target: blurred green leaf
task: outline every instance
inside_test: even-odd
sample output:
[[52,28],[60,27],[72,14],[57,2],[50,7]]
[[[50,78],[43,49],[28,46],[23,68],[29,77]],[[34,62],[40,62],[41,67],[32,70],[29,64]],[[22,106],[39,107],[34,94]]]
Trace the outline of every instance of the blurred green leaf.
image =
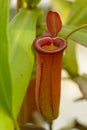
[[76,52],[75,54],[76,50],[75,51],[76,47],[75,49],[75,43],[71,40],[69,40],[70,45],[69,43],[68,46],[68,47],[65,51],[65,53],[63,59],[63,67],[66,71],[67,70],[71,77],[74,77],[78,75],[78,66],[76,58]]
[[[67,20],[66,25],[71,25],[69,26],[64,26],[61,32],[62,36],[66,37],[65,35],[69,34],[73,29],[75,29],[75,26],[82,25],[82,24],[87,22],[86,18],[87,16],[87,0],[83,0],[85,1],[83,3],[82,0],[76,0],[73,4],[73,5],[70,11],[69,16],[68,15],[66,22]],[[87,46],[87,40],[86,36],[87,32],[85,31],[81,31],[83,30],[79,31],[71,35],[70,37],[71,41],[70,39],[68,42],[67,50],[66,48],[67,53],[65,57],[64,58],[64,64],[70,64],[68,65],[67,66],[67,71],[71,74],[69,75],[74,75],[73,71],[74,72],[75,72],[77,67],[77,71],[79,74],[78,70],[78,66],[76,56],[76,45],[73,43],[72,42],[71,40],[75,41],[77,44],[77,42],[81,44],[82,45]],[[72,50],[72,46],[71,44],[74,44],[73,50]],[[72,57],[73,56],[74,61],[72,60],[71,62]],[[74,70],[72,71],[70,73],[70,70]],[[74,26],[74,27],[70,27],[70,26]],[[73,63],[74,65],[73,67],[72,65]],[[71,54],[72,51],[72,55]],[[76,69],[75,67],[76,65]],[[71,63],[72,61],[72,64]]]
[[[68,41],[66,42],[68,42],[67,45],[68,43],[67,48],[65,51],[65,54],[63,60],[63,68],[67,70],[71,77],[72,76],[78,76],[78,72],[79,74],[78,69],[78,65],[76,55],[76,43],[74,42],[76,42],[86,47],[87,47],[87,30],[81,29],[83,30],[78,31],[74,33],[70,36]],[[67,25],[68,26],[63,26],[61,32],[60,31],[60,36],[66,38],[66,37],[70,32],[76,28],[76,27],[71,26]]]
[[82,0],[76,0],[73,5],[73,6],[70,11],[67,21],[67,23],[65,24],[72,25],[80,25],[86,23],[87,23],[87,18],[86,20],[87,14],[87,0],[83,0],[85,1],[83,3]]
[[4,110],[0,108],[0,130],[14,130],[14,126],[13,121],[8,115],[6,112],[5,110],[4,112]]
[[38,18],[42,17],[43,14],[41,10],[37,8],[36,9],[30,10],[26,9],[22,9],[17,15],[11,22],[9,27],[10,37],[11,38],[10,41],[11,44],[10,45],[11,53],[10,51],[11,58],[10,56],[11,64],[12,73],[13,81],[13,112],[16,119],[18,114],[22,103],[30,80],[33,67],[34,61],[34,57],[32,44],[34,39],[36,35],[36,29]]
[[10,115],[11,115],[12,105],[12,85],[11,78],[10,69],[9,58],[10,60],[9,53],[9,48],[8,33],[8,18],[9,4],[9,0],[0,0],[0,107],[1,107],[6,110],[9,114]]
[[[86,29],[82,29],[72,34],[72,35],[68,38],[76,42],[77,43],[78,43],[86,47],[87,47],[87,30]],[[72,31],[76,29],[76,27],[68,25],[64,26],[63,25],[61,32],[60,31],[60,36],[64,37],[65,39],[67,35]]]

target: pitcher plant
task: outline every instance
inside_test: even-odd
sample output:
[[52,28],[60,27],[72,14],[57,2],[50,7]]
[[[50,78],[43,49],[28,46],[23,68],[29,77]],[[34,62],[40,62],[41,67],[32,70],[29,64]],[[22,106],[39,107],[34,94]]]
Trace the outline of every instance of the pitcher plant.
[[47,24],[48,30],[51,35],[52,36],[42,36],[35,39],[33,45],[36,51],[36,66],[37,64],[36,71],[36,82],[35,95],[36,103],[38,111],[39,111],[46,121],[50,122],[56,118],[58,118],[57,117],[59,113],[60,95],[61,91],[61,76],[62,64],[62,60],[63,52],[66,47],[66,41],[62,38],[56,36],[59,31],[60,31],[62,26],[61,21],[59,14],[55,12],[49,11],[47,15]]

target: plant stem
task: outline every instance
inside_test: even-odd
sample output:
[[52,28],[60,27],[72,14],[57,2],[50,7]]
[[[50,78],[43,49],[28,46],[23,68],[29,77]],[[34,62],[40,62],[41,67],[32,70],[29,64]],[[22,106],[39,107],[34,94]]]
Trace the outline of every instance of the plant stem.
[[78,27],[72,31],[67,35],[65,39],[67,40],[72,34],[78,31],[83,28],[87,27],[87,24],[83,24],[85,25],[82,25]]
[[49,123],[49,130],[52,130],[52,124],[54,123],[50,122]]

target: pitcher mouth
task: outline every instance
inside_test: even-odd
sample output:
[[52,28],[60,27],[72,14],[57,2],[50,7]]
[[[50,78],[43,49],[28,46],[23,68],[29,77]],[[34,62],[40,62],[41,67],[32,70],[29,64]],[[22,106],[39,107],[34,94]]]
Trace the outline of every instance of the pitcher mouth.
[[36,50],[42,53],[47,53],[51,54],[56,53],[62,51],[66,48],[67,44],[66,46],[66,40],[60,37],[45,36],[44,36],[40,37],[39,37],[35,39],[33,45]]

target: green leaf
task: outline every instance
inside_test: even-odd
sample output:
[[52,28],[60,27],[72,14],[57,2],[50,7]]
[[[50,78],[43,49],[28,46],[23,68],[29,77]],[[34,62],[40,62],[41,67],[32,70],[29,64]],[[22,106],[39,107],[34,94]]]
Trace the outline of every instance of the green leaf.
[[66,71],[67,70],[71,77],[74,77],[78,75],[78,66],[76,56],[76,48],[75,43],[71,40],[67,41],[69,42],[68,45],[67,49],[65,50],[65,54],[63,58],[63,67]]
[[83,3],[82,0],[76,0],[74,3],[72,8],[70,12],[68,17],[67,22],[66,24],[69,25],[79,25],[83,24],[87,22],[86,18],[87,16],[87,0],[83,0],[85,1]]
[[0,130],[14,130],[14,126],[13,121],[11,118],[12,117],[9,117],[7,113],[5,113],[7,112],[2,109],[1,108],[0,106]]
[[[63,60],[63,68],[66,69],[71,76],[77,76],[78,74],[78,66],[76,56],[76,43],[74,42],[76,42],[82,45],[87,47],[87,31],[82,29],[83,30],[78,31],[74,33],[70,36],[68,42],[67,40],[68,43],[67,48],[65,52],[65,54]],[[66,38],[66,37],[70,32],[76,28],[76,27],[71,26],[67,25],[69,26],[63,26],[63,27],[60,33],[60,36]]]
[[[78,70],[78,66],[76,56],[76,45],[70,41],[72,40],[81,44],[82,45],[87,46],[87,37],[86,39],[87,35],[86,37],[87,32],[85,31],[81,31],[83,30],[79,31],[73,34],[68,38],[72,39],[67,42],[69,43],[68,44],[66,51],[67,51],[65,58],[64,56],[64,67],[66,64],[66,68],[68,72],[69,72],[71,76],[75,74],[75,71],[78,76],[77,72],[78,73],[79,73]],[[75,26],[80,25],[86,22],[87,22],[86,18],[87,16],[87,0],[83,0],[85,1],[83,3],[82,0],[76,0],[73,5],[70,11],[66,24],[67,25]],[[65,37],[74,29],[75,29],[75,27],[65,26],[62,28],[61,35]],[[73,56],[73,60],[71,62],[71,60]],[[73,46],[73,50],[72,50],[72,46]],[[72,45],[70,44],[74,44],[75,45]],[[71,53],[71,51],[72,52],[72,56]],[[74,67],[75,65],[76,67]],[[77,68],[77,71],[76,69]]]
[[[81,30],[80,30],[72,34],[69,38],[77,43],[78,43],[86,47],[87,47],[87,30],[83,29]],[[68,26],[63,26],[62,31],[61,29],[60,36],[61,36],[65,38],[66,38],[66,37],[69,33],[75,29],[76,29],[76,27],[67,25]]]
[[[63,60],[63,66],[67,71],[70,75],[71,76],[77,76],[79,72],[78,71],[78,66],[76,56],[76,46],[75,42],[87,47],[87,31],[85,30],[82,30],[78,31],[74,33],[69,37],[67,48],[65,52],[65,54]],[[73,30],[77,28],[74,26],[80,25],[87,22],[86,18],[87,16],[87,0],[83,0],[85,1],[83,3],[82,0],[76,0],[73,4],[73,5],[70,11],[65,27],[64,25],[60,33],[60,36],[66,38],[66,36]]]
[[22,9],[17,15],[11,22],[9,27],[10,43],[10,51],[11,49],[10,56],[11,54],[10,59],[12,72],[13,82],[13,113],[16,119],[18,114],[23,101],[24,97],[25,94],[30,80],[33,67],[34,61],[34,57],[32,44],[34,39],[36,35],[36,27],[38,19],[38,18],[42,17],[43,14],[41,10],[37,8],[36,9],[30,10],[26,9]]
[[9,0],[0,0],[0,107],[3,107],[9,114],[10,115],[11,115],[12,105],[12,85],[11,78],[10,69],[9,58],[10,60],[9,53],[9,48],[8,33],[8,18],[9,4]]
[[[74,43],[75,42],[69,39],[67,42],[68,42],[67,45],[68,43],[66,50],[65,49],[65,54],[63,58],[63,68],[68,72],[71,77],[74,77],[78,75],[78,66],[76,56],[76,44]],[[69,33],[70,32],[72,31],[70,30],[69,30],[71,26],[63,26],[61,32],[60,31],[60,36],[65,38]]]

